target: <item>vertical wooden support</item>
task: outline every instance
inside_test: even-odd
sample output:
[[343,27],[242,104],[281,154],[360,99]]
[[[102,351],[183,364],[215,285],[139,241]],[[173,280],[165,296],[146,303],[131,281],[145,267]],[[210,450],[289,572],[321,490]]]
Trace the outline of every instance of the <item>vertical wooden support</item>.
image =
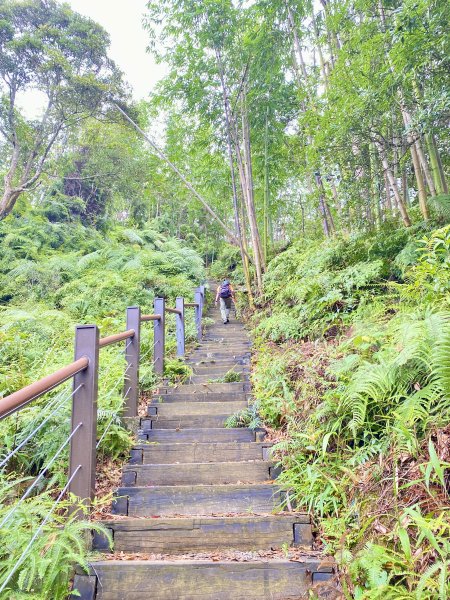
[[200,289],[202,297],[202,314],[203,316],[205,301],[205,289],[206,291],[205,285],[201,285],[203,286],[200,286]]
[[184,297],[176,297],[176,309],[182,313],[180,314],[176,314],[176,327],[177,349],[177,356],[182,357],[185,355],[185,316]]
[[140,347],[140,336],[141,316],[140,307],[128,307],[126,314],[126,330],[134,329],[135,333],[133,337],[125,341],[126,372],[124,384],[124,406],[123,417],[135,417],[138,413],[139,385],[139,369]]
[[71,440],[70,446],[69,479],[73,476],[69,487],[69,491],[89,506],[94,496],[95,484],[96,453],[97,413],[98,379],[99,349],[99,333],[96,325],[76,326],[75,347],[75,360],[85,356],[90,360],[87,368],[74,376],[73,381],[73,387],[71,431],[75,432]]
[[197,332],[197,337],[198,341],[202,341],[202,296],[200,288],[196,288],[194,295],[194,302],[196,303],[195,312],[195,320]]
[[155,373],[162,374],[164,373],[165,336],[165,298],[155,298],[154,303],[154,314],[160,315],[160,319],[154,321],[154,369]]

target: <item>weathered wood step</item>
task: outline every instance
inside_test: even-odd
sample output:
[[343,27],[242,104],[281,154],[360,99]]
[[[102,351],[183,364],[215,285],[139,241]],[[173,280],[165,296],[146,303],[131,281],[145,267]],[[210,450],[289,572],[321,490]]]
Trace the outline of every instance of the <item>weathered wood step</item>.
[[245,428],[225,428],[211,429],[205,428],[201,429],[188,428],[184,429],[178,429],[168,430],[158,429],[142,431],[140,435],[142,439],[152,443],[179,443],[202,442],[218,442],[222,441],[231,442],[251,442],[256,440],[260,432],[255,432]]
[[278,487],[272,484],[261,484],[243,485],[204,485],[182,486],[122,487],[117,490],[117,498],[113,503],[113,514],[122,514],[139,517],[187,515],[224,515],[232,513],[270,513],[278,510],[283,501],[283,494]]
[[210,365],[198,365],[193,366],[193,370],[194,374],[201,375],[224,375],[230,372],[237,373],[250,373],[250,366],[246,365],[236,364],[230,367],[226,366],[225,367],[215,364]]
[[[226,372],[221,374],[209,374],[199,375],[195,374],[191,376],[188,380],[190,384],[217,383],[222,381],[226,374]],[[249,374],[239,373],[233,377],[243,382],[250,380]]]
[[250,363],[250,357],[238,358],[234,359],[231,357],[227,357],[229,358],[216,360],[213,358],[208,359],[208,358],[199,360],[193,359],[187,359],[186,362],[189,365],[193,367],[223,367],[227,367],[231,368],[235,365],[241,365],[249,367]]
[[[319,570],[320,560],[315,558],[307,558],[302,562],[279,559],[243,562],[225,561],[198,561],[194,560],[176,561],[153,561],[145,560],[125,561],[121,560],[99,561],[92,564],[90,575],[97,579],[95,600],[193,600],[280,600],[299,598],[306,593],[313,582],[313,574]],[[75,586],[79,583],[76,578]]]
[[202,393],[190,393],[186,394],[182,393],[182,387],[179,387],[180,392],[170,394],[156,395],[151,400],[151,406],[158,405],[162,403],[185,402],[193,403],[198,402],[224,402],[247,401],[248,397],[248,394],[244,392],[238,393],[228,393],[224,392],[216,393],[210,393],[206,392]]
[[[229,549],[254,551],[280,547],[285,544],[311,548],[313,540],[309,514],[287,514],[281,515],[179,518],[134,519],[130,518],[113,521],[103,521],[102,524],[110,530],[114,543],[113,552],[124,552],[128,553],[143,552],[169,554]],[[108,550],[108,545],[102,536],[94,535],[93,550]]]
[[133,447],[131,453],[130,464],[159,464],[164,463],[169,464],[173,463],[214,462],[258,460],[268,460],[271,443],[243,442],[209,442],[195,443],[170,443],[141,444]]
[[207,416],[214,415],[222,415],[226,414],[230,415],[236,412],[244,409],[248,407],[248,403],[246,400],[230,401],[222,402],[192,402],[188,401],[152,403],[148,408],[148,414],[153,417],[164,418],[172,418],[180,416],[187,417],[197,415]]
[[206,393],[237,393],[246,391],[242,382],[232,382],[230,383],[193,384],[187,384],[169,387],[159,387],[157,391],[157,395],[163,396],[167,394],[180,393],[186,394],[193,393],[191,394]]
[[211,361],[230,360],[243,360],[247,359],[250,360],[250,352],[225,352],[222,350],[217,350],[213,352],[198,352],[196,351],[191,354],[190,357],[191,362]]
[[126,465],[123,469],[122,486],[162,486],[199,485],[250,483],[258,483],[272,480],[271,471],[272,467],[270,462],[259,460],[260,461],[237,462],[199,463]]
[[194,428],[198,429],[207,428],[223,428],[226,421],[232,413],[224,413],[226,414],[206,415],[174,415],[170,417],[154,417],[150,416],[141,420],[141,425],[144,432],[150,429],[173,429]]

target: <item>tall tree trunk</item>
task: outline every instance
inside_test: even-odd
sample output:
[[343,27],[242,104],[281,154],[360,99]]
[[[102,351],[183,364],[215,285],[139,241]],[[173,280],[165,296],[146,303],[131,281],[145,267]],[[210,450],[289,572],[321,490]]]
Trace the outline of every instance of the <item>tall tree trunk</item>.
[[270,193],[269,179],[268,150],[268,115],[269,111],[267,107],[266,115],[264,145],[264,256],[266,263],[268,259],[269,235],[270,235],[269,228]]
[[435,184],[437,194],[448,194],[448,188],[440,157],[439,151],[435,140],[433,134],[425,134],[425,138],[427,145],[430,158],[431,167]]
[[385,172],[391,189],[393,193],[402,218],[403,222],[406,227],[411,227],[411,221],[407,210],[400,193],[398,189],[397,183],[395,179],[392,171],[389,165],[385,149],[381,143],[379,142],[376,143],[382,163]]
[[425,184],[418,155],[414,143],[410,148],[413,163],[414,171],[418,189],[419,204],[422,216],[424,220],[429,220],[429,215],[427,203],[427,196],[425,188]]
[[249,195],[249,190],[246,171],[240,148],[237,127],[231,111],[227,86],[225,80],[224,68],[219,50],[216,48],[216,55],[218,71],[221,83],[223,98],[225,118],[228,130],[235,146],[236,158],[242,191],[246,206],[252,242],[253,254],[258,291],[261,295],[263,286],[262,279],[261,250],[261,244],[259,238],[259,234],[254,207],[252,203],[252,199]]
[[243,143],[246,177],[249,211],[249,222],[251,218],[252,225],[254,229],[254,240],[258,250],[262,271],[265,271],[265,263],[264,254],[258,227],[254,194],[253,172],[252,161],[250,131],[246,101],[247,96],[246,85],[244,81],[242,92],[242,125]]
[[233,199],[234,218],[237,237],[239,240],[239,244],[243,269],[246,286],[249,305],[252,309],[254,307],[254,303],[249,268],[249,264],[247,256],[247,250],[244,242],[245,238],[244,238],[241,226],[239,212],[239,206],[235,174],[233,157],[230,132],[227,124],[227,142],[229,162],[231,178]]

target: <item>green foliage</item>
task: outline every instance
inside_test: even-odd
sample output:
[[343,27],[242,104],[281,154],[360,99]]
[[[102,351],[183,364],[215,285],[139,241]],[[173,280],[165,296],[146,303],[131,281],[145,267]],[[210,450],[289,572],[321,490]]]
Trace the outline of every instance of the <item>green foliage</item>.
[[375,296],[386,294],[390,281],[402,281],[402,272],[399,267],[403,263],[405,270],[416,255],[413,249],[421,245],[420,240],[423,234],[423,228],[414,229],[410,232],[394,230],[391,225],[387,225],[374,235],[355,234],[347,238],[337,239],[321,244],[311,242],[306,249],[303,242],[297,242],[270,262],[265,278],[265,298],[269,306],[265,313],[255,315],[257,333],[273,341],[282,341],[323,335],[334,337],[352,322],[354,313],[360,306],[372,301]]
[[[279,480],[299,507],[319,515],[326,550],[336,555],[349,596],[356,598],[447,598],[449,593],[448,577],[449,559],[446,468],[448,468],[446,442],[434,442],[442,433],[446,441],[450,415],[450,316],[447,266],[450,258],[449,226],[423,236],[423,231],[401,236],[401,241],[387,240],[388,232],[347,240],[346,247],[325,243],[302,251],[295,245],[270,262],[267,274],[268,315],[255,315],[258,351],[253,381],[262,421],[285,430],[283,439],[274,450],[284,468]],[[277,316],[282,320],[300,315],[298,329],[292,334],[272,337],[286,342],[280,347],[264,340],[273,334]],[[323,323],[338,325],[338,339],[322,339]],[[323,302],[325,290],[330,298],[332,290],[339,294],[340,308]],[[297,344],[291,342],[306,336],[317,339]],[[303,311],[293,302],[295,298],[308,308]],[[410,498],[417,498],[418,506],[412,506]],[[427,513],[421,506],[433,506]]]
[[[0,398],[58,369],[73,360],[74,325],[81,323],[97,323],[102,337],[125,329],[125,308],[131,305],[140,305],[144,312],[152,313],[153,297],[163,295],[172,307],[177,296],[191,297],[194,287],[203,279],[202,261],[196,253],[178,240],[166,238],[149,224],[140,230],[118,226],[111,228],[106,235],[75,220],[54,221],[40,208],[0,223],[0,245],[3,251],[0,267]],[[51,460],[70,435],[71,385],[67,383],[0,422],[0,461],[25,440],[35,428],[42,425],[41,429],[0,471],[0,518],[21,495],[31,476],[35,476],[50,463],[31,496],[14,515],[9,526],[2,533],[2,547],[0,551],[0,583],[22,552],[50,506],[56,490],[67,483],[68,450],[67,446],[56,460]],[[92,524],[68,519],[65,513],[68,503],[63,502],[31,548],[4,598],[23,598],[66,598],[68,577],[74,564],[86,566],[85,534]],[[99,376],[98,423],[99,455],[113,460],[126,455],[132,442],[130,433],[121,423],[123,384],[125,367],[124,344],[105,347],[101,351]],[[153,367],[153,336],[151,324],[143,324],[141,340],[140,386],[144,391],[157,383]],[[173,382],[181,381],[192,373],[190,368],[170,355],[175,353],[175,319],[167,319],[167,349],[166,376]],[[194,317],[189,311],[186,326],[187,341],[196,339]]]
[[262,423],[259,413],[259,402],[254,402],[247,408],[239,411],[227,418],[225,423],[225,427],[230,428],[237,428],[241,427],[248,428],[253,430],[261,427]]
[[[26,500],[16,512],[13,520],[2,528],[2,543],[0,549],[0,587],[13,568],[18,568],[0,596],[4,600],[32,598],[36,600],[45,600],[49,598],[56,600],[65,600],[68,592],[68,581],[76,564],[87,570],[88,564],[90,531],[97,531],[109,537],[109,533],[100,523],[78,519],[74,514],[70,516],[68,512],[71,502],[63,500],[53,512],[54,498],[49,491]],[[5,500],[12,487],[4,483],[0,492],[0,520],[6,515],[10,508]],[[21,556],[35,533],[46,518],[49,519],[25,555]]]

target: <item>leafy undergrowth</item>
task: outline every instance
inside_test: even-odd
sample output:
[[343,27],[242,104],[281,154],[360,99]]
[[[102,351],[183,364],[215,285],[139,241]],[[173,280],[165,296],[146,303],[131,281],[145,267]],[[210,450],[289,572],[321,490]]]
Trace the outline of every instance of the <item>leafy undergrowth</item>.
[[296,245],[279,256],[268,266],[266,308],[254,317],[256,349],[252,378],[260,416],[279,439],[274,451],[284,469],[279,480],[298,509],[311,511],[316,520],[319,542],[326,553],[336,556],[343,593],[349,599],[441,599],[450,597],[450,297],[450,226],[433,232],[381,232],[372,237],[364,236],[320,245],[304,250]]
[[[153,297],[164,296],[172,306],[177,296],[192,298],[193,290],[203,276],[202,260],[179,240],[166,238],[149,224],[146,229],[134,230],[116,226],[103,234],[78,222],[54,222],[41,210],[37,209],[22,216],[14,216],[0,224],[0,398],[70,363],[73,359],[74,328],[76,324],[93,323],[98,325],[101,337],[125,330],[125,311],[127,306],[139,305],[144,312],[152,313]],[[14,561],[25,551],[26,558],[4,590],[0,592],[0,598],[65,598],[68,574],[73,563],[85,564],[86,546],[83,526],[69,523],[62,534],[61,524],[66,522],[66,503],[64,499],[50,515],[39,538],[39,545],[26,549],[40,517],[45,516],[67,480],[68,446],[62,447],[70,432],[71,387],[68,383],[0,422],[0,464],[39,426],[39,431],[8,461],[0,467],[0,523],[31,482],[36,482],[32,491],[17,511],[8,517],[1,529],[0,562],[0,590]],[[108,501],[108,486],[114,487],[121,462],[131,444],[131,434],[122,426],[121,415],[125,360],[123,343],[102,349],[100,356],[98,415],[99,471],[98,491],[103,503]],[[141,342],[140,385],[143,390],[151,390],[157,383],[153,368],[153,337],[151,324],[143,324]],[[166,376],[169,381],[177,381],[189,375],[190,370],[175,357],[175,319],[168,319]],[[196,338],[193,310],[188,316],[186,331],[188,341]],[[54,579],[59,567],[61,575]]]

